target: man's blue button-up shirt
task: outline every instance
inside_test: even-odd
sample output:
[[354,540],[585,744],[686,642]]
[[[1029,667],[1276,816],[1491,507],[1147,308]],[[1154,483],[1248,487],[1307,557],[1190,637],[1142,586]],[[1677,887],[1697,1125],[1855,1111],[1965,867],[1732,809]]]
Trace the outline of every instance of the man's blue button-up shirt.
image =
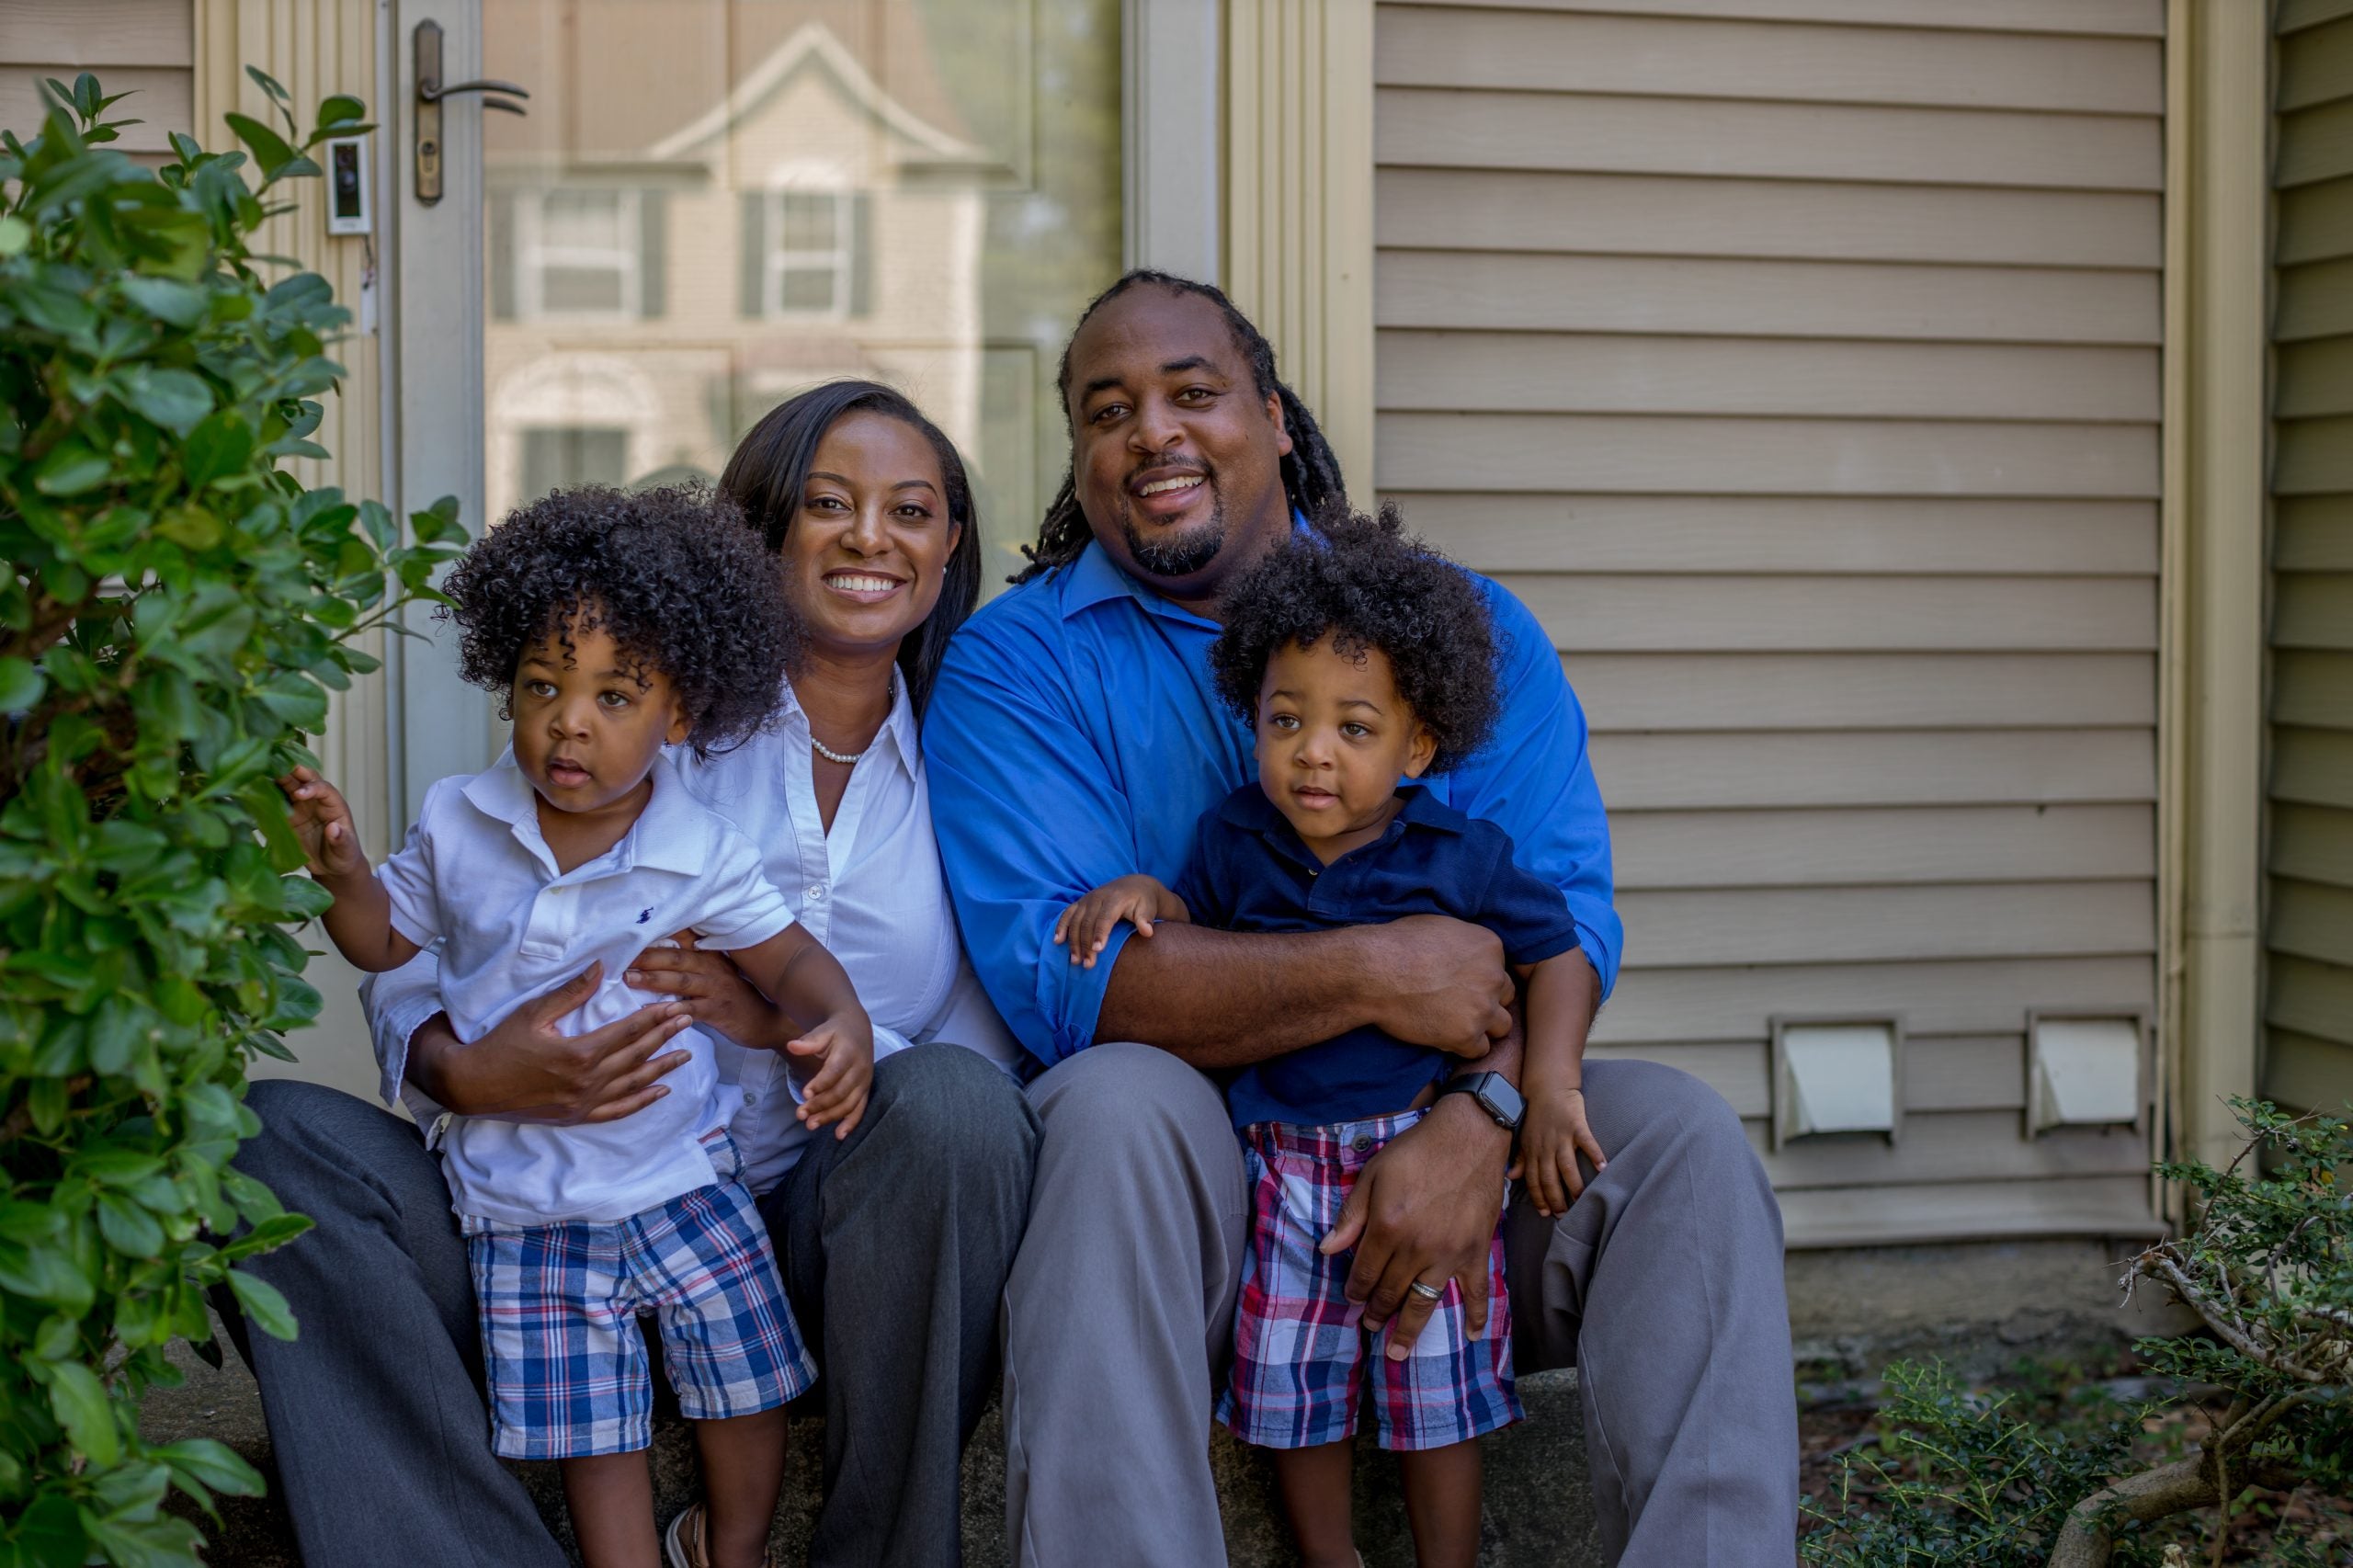
[[[1091,1045],[1108,977],[1133,928],[1120,925],[1092,970],[1074,963],[1051,937],[1061,910],[1090,890],[1123,875],[1143,871],[1173,886],[1186,864],[1201,814],[1256,774],[1250,730],[1217,699],[1207,658],[1220,628],[1143,588],[1090,542],[1072,565],[1007,591],[976,613],[952,640],[926,713],[924,736],[933,820],[967,950],[984,987],[1026,1049],[1049,1065]],[[1604,808],[1588,760],[1586,722],[1550,641],[1531,613],[1501,585],[1473,574],[1488,601],[1502,651],[1503,715],[1488,744],[1457,769],[1427,781],[1433,799],[1498,825],[1513,839],[1518,864],[1562,888],[1606,995],[1616,976],[1621,945]]]

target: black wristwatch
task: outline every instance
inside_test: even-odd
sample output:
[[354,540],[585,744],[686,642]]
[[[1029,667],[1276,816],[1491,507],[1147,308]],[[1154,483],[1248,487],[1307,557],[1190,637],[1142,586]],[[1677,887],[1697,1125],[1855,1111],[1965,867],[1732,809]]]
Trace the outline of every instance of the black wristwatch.
[[1519,1092],[1503,1074],[1493,1071],[1455,1075],[1447,1080],[1438,1091],[1440,1096],[1459,1093],[1470,1095],[1488,1116],[1507,1131],[1518,1132],[1525,1113],[1525,1102]]

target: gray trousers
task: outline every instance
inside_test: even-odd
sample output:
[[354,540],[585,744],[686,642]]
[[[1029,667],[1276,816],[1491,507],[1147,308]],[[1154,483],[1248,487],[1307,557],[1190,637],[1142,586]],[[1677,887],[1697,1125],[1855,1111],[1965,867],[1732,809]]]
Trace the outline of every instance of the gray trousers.
[[[1203,1568],[1226,1562],[1207,1449],[1214,1392],[1223,1373],[1245,1239],[1247,1201],[1240,1151],[1221,1097],[1208,1080],[1163,1051],[1107,1042],[1055,1066],[1028,1089],[1043,1127],[1029,1223],[1006,1288],[1006,1390],[1009,1530],[1018,1568],[1107,1563]],[[1563,1218],[1550,1222],[1517,1201],[1506,1232],[1517,1365],[1523,1370],[1577,1365],[1600,1531],[1612,1560],[1642,1568],[1750,1568],[1794,1562],[1798,1445],[1779,1210],[1767,1177],[1729,1105],[1695,1078],[1655,1063],[1595,1061],[1584,1072],[1591,1121],[1610,1163]]]
[[[303,1560],[318,1568],[410,1568],[427,1563],[497,1568],[560,1568],[563,1559],[517,1480],[493,1456],[481,1381],[481,1347],[468,1262],[438,1165],[412,1124],[345,1094],[315,1085],[274,1080],[254,1085],[247,1098],[266,1125],[237,1160],[317,1228],[246,1267],[286,1294],[301,1325],[297,1341],[240,1335],[259,1383],[280,1481]],[[959,1046],[920,1045],[878,1062],[868,1116],[849,1140],[816,1139],[786,1180],[762,1200],[796,1316],[819,1361],[825,1412],[824,1501],[812,1549],[813,1564],[938,1568],[960,1561],[959,1460],[993,1383],[1001,1290],[1025,1220],[1039,1128],[1017,1089],[991,1063]]]

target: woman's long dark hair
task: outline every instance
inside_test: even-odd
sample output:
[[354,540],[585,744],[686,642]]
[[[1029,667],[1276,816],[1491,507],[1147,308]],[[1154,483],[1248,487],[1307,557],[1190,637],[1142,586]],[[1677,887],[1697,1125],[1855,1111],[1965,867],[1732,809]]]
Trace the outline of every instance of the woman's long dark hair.
[[870,412],[905,424],[926,437],[942,471],[948,517],[962,529],[946,566],[938,600],[926,619],[904,638],[897,658],[915,715],[922,715],[950,636],[973,610],[979,597],[983,551],[977,511],[963,459],[949,437],[902,392],[876,381],[847,380],[818,385],[777,405],[759,420],[735,449],[719,482],[721,490],[736,503],[773,551],[780,551],[792,521],[801,508],[807,481],[823,437],[838,420],[854,412]]
[[[1278,379],[1273,347],[1255,324],[1215,286],[1154,269],[1139,268],[1127,272],[1089,303],[1074,327],[1072,340],[1098,309],[1135,287],[1149,285],[1203,298],[1217,307],[1248,364],[1257,396],[1277,398],[1294,449],[1280,460],[1280,474],[1290,506],[1313,522],[1332,510],[1347,514],[1348,502],[1339,465],[1317,423],[1296,393]],[[1041,521],[1037,542],[1021,547],[1028,563],[1008,580],[1017,584],[1052,571],[1076,559],[1093,535],[1074,495],[1074,475],[1067,475]],[[1068,418],[1067,396],[1073,369],[1067,342],[1060,364],[1058,385]]]

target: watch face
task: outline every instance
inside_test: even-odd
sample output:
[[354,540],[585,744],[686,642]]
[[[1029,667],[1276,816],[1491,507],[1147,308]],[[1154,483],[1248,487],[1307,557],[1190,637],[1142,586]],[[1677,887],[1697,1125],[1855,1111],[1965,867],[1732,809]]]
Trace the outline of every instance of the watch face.
[[1474,1096],[1491,1117],[1503,1126],[1517,1130],[1524,1114],[1524,1099],[1509,1083],[1499,1074],[1486,1074],[1480,1080]]

